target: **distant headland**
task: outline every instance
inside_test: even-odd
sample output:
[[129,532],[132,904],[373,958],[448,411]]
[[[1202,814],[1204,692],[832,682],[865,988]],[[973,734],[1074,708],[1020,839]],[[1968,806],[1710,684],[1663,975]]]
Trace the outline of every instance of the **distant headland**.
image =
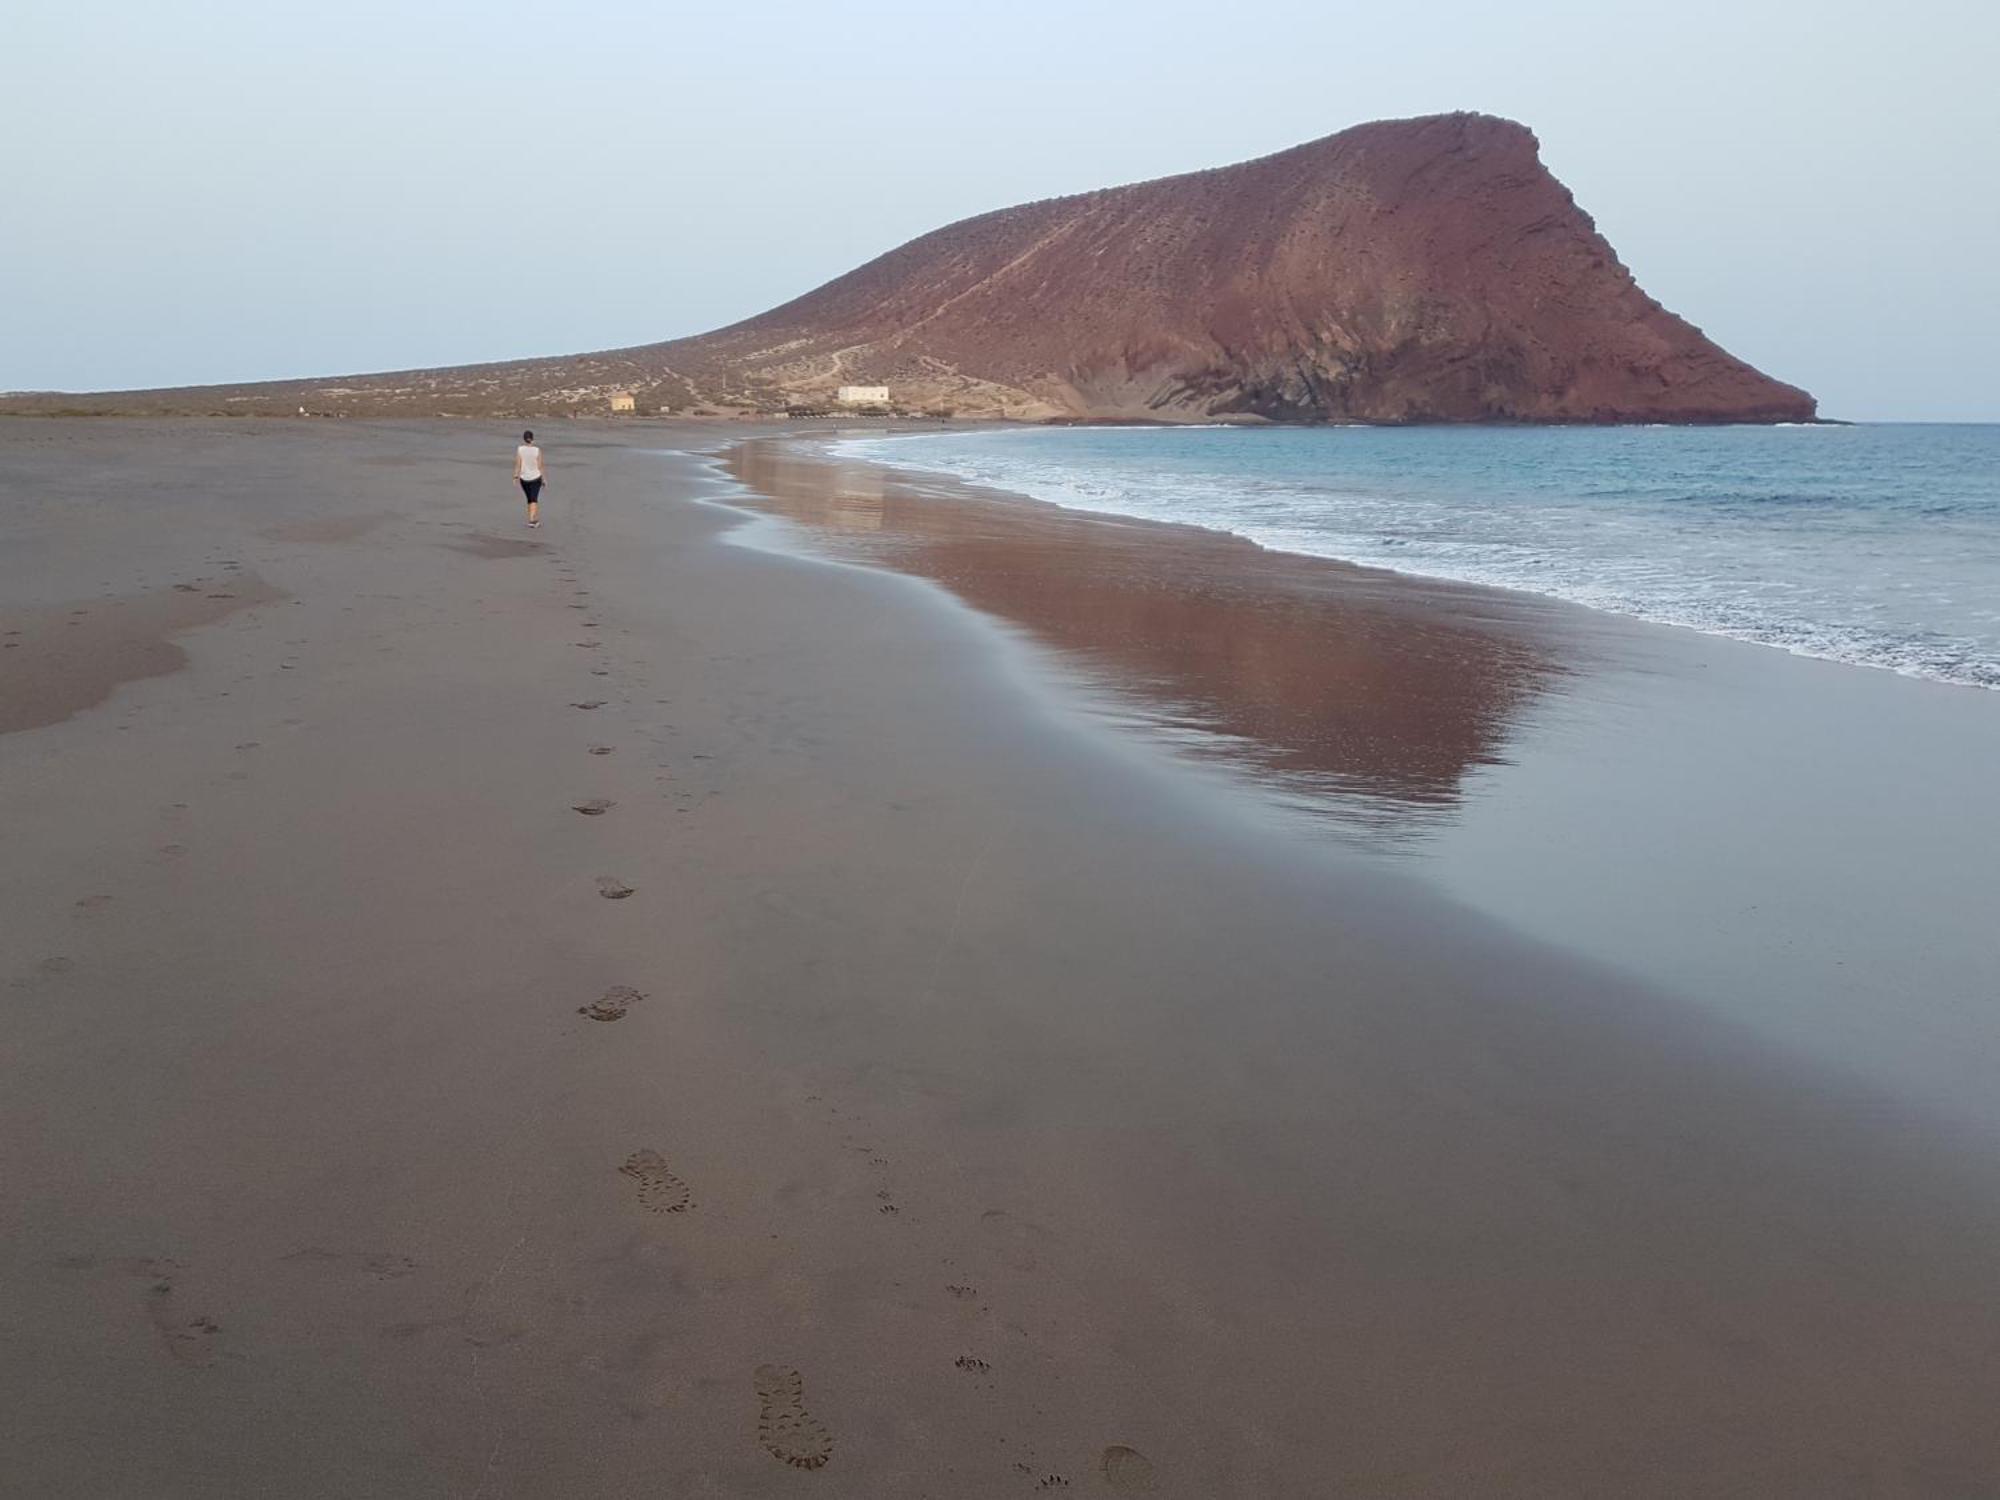
[[894,409],[967,418],[1408,423],[1796,422],[1816,420],[1815,399],[1737,359],[1646,294],[1566,188],[1542,165],[1534,133],[1511,120],[1464,113],[1367,124],[1247,163],[1003,209],[933,231],[767,313],[706,335],[597,353],[338,378],[81,395],[24,392],[0,398],[0,410],[110,414],[550,415],[637,412],[779,413],[832,406],[843,389],[879,388]]

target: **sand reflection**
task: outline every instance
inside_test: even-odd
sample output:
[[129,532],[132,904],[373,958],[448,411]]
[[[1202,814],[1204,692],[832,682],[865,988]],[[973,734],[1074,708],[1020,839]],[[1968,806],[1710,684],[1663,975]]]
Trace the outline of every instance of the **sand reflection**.
[[937,580],[970,603],[1062,651],[1144,723],[1186,752],[1231,763],[1292,798],[1384,833],[1412,831],[1457,806],[1468,770],[1502,761],[1508,736],[1526,708],[1561,672],[1550,637],[1503,596],[1427,585],[1319,560],[1290,557],[1204,532],[1070,512],[829,457],[805,443],[758,439],[731,450],[729,469],[777,512],[814,529],[818,543],[851,560],[867,561]]

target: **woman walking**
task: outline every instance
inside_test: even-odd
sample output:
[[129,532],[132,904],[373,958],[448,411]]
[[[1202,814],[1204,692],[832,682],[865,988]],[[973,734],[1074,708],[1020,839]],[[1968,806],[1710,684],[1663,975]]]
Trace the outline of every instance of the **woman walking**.
[[526,498],[527,526],[534,527],[539,526],[538,509],[539,495],[543,487],[545,474],[542,451],[534,442],[534,433],[530,430],[523,432],[521,445],[517,449],[514,465],[514,477],[519,483]]

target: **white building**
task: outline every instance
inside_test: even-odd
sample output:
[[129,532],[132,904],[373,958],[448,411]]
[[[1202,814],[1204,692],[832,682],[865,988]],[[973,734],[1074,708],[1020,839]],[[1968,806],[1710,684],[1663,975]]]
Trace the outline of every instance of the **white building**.
[[836,394],[837,400],[843,405],[875,405],[886,406],[889,402],[889,388],[885,386],[871,386],[850,385],[839,387]]

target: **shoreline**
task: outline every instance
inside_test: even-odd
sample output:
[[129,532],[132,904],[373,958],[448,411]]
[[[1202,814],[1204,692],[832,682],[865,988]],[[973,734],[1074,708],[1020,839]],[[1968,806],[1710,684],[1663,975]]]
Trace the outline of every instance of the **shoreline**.
[[[1028,644],[1024,673],[1054,688],[1069,726],[1098,733],[1221,808],[1264,812],[1274,836],[1379,859],[1484,916],[1633,977],[1807,1060],[2000,1140],[2000,1110],[1970,1059],[2000,1049],[2000,1025],[1981,1000],[2000,987],[2000,962],[1981,945],[1983,893],[2000,874],[1993,821],[1965,815],[1990,801],[1985,769],[2000,756],[2000,703],[1984,692],[1639,619],[1546,595],[1427,577],[1279,550],[1208,527],[1093,511],[829,452],[818,438],[748,438],[721,459],[755,512],[791,527],[778,548],[916,576]],[[1932,1032],[1911,1034],[1898,995],[1925,994]]]
[[[1513,710],[1481,693],[1463,704],[1425,659],[1460,654],[1514,681],[1499,694],[1508,700],[1567,670],[1560,657],[1589,650],[1540,596],[1425,579],[1264,548],[1248,538],[1206,527],[1081,510],[918,471],[828,456],[813,439],[774,438],[727,445],[714,456],[719,474],[739,489],[734,508],[790,526],[778,550],[920,578],[986,621],[1016,632],[1040,649],[1032,673],[1077,680],[1100,711],[1082,716],[1115,723],[1128,717],[1166,737],[1206,738],[1242,751],[1254,774],[1300,773],[1300,791],[1378,797],[1412,811],[1453,798],[1452,782],[1490,755],[1494,720]],[[1202,635],[1248,634],[1265,651],[1257,592],[1271,588],[1310,613],[1283,644],[1284,659],[1254,690],[1298,695],[1282,715],[1305,734],[1290,740],[1244,697],[1227,664],[1176,659],[1174,653],[1200,652]],[[1316,706],[1342,689],[1345,676],[1370,724],[1358,748],[1350,731],[1336,743],[1314,739]],[[1204,617],[1177,623],[1149,618],[1156,588],[1196,595]],[[1320,656],[1321,642],[1359,630],[1367,645],[1348,665]],[[1439,720],[1458,718],[1440,756]],[[1383,677],[1421,671],[1383,695]],[[1171,570],[1163,580],[1150,571],[1161,558]],[[1275,755],[1254,754],[1275,733]],[[1396,644],[1405,633],[1418,636],[1410,652]],[[1225,579],[1223,598],[1208,590]]]
[[[1169,527],[1186,527],[1248,543],[1275,556],[1310,559],[1402,579],[1418,585],[1442,585],[1519,596],[1635,623],[1776,650],[1791,656],[1878,671],[1942,686],[2000,692],[2000,681],[1963,680],[1939,675],[1936,671],[1846,655],[1682,619],[1636,602],[1610,604],[1492,579],[1422,571],[1325,552],[1312,552],[1269,542],[1250,533],[1207,522],[1172,519],[1161,515],[1073,504],[919,464],[899,463],[889,456],[840,452],[852,443],[939,436],[938,431],[886,431],[864,435],[790,434],[790,442],[823,445],[829,460],[899,470],[910,481],[930,481],[948,492],[1003,498],[1092,515]],[[1051,425],[1080,426],[1133,431],[1235,429],[1243,424],[1106,423],[1086,424],[966,424],[952,433],[1026,433]],[[1695,424],[1785,427],[1988,427],[1982,423],[1866,423],[1836,422],[1756,424]],[[1489,424],[1513,430],[1537,431],[1562,424]],[[1691,424],[1625,424],[1638,431]],[[1354,424],[1369,430],[1382,430],[1385,424]],[[1291,430],[1280,424],[1264,424],[1274,430]]]
[[[996,671],[1006,634],[933,588],[736,544],[691,426],[665,456],[595,430],[551,429],[543,530],[521,530],[501,439],[456,424],[347,423],[245,437],[212,425],[0,431],[0,479],[24,496],[0,585],[65,610],[194,581],[230,558],[281,595],[175,637],[188,659],[56,724],[0,735],[9,854],[0,871],[10,1196],[0,1211],[1,1388],[29,1434],[11,1458],[23,1486],[82,1494],[1021,1494],[1143,1475],[1157,1495],[1808,1496],[1975,1486],[1992,1472],[2000,1173],[1982,1142],[1438,894],[1401,859],[1333,858],[1067,724],[1037,674]],[[1520,697],[1345,661],[1376,730],[1336,746],[1344,774],[1393,807],[1488,805],[1484,775],[1563,759],[1518,748],[1558,719],[1600,643],[1344,584],[1319,596],[1407,665],[1411,630],[1452,659],[1539,665]],[[1165,575],[1218,582],[1216,551],[1128,528],[1065,578],[1017,518],[929,545],[1074,633],[1104,622],[1152,670],[1214,668],[1168,614],[1063,609],[1087,573],[1131,603]],[[1215,588],[1212,609],[1263,611],[1283,643],[1287,595]]]

